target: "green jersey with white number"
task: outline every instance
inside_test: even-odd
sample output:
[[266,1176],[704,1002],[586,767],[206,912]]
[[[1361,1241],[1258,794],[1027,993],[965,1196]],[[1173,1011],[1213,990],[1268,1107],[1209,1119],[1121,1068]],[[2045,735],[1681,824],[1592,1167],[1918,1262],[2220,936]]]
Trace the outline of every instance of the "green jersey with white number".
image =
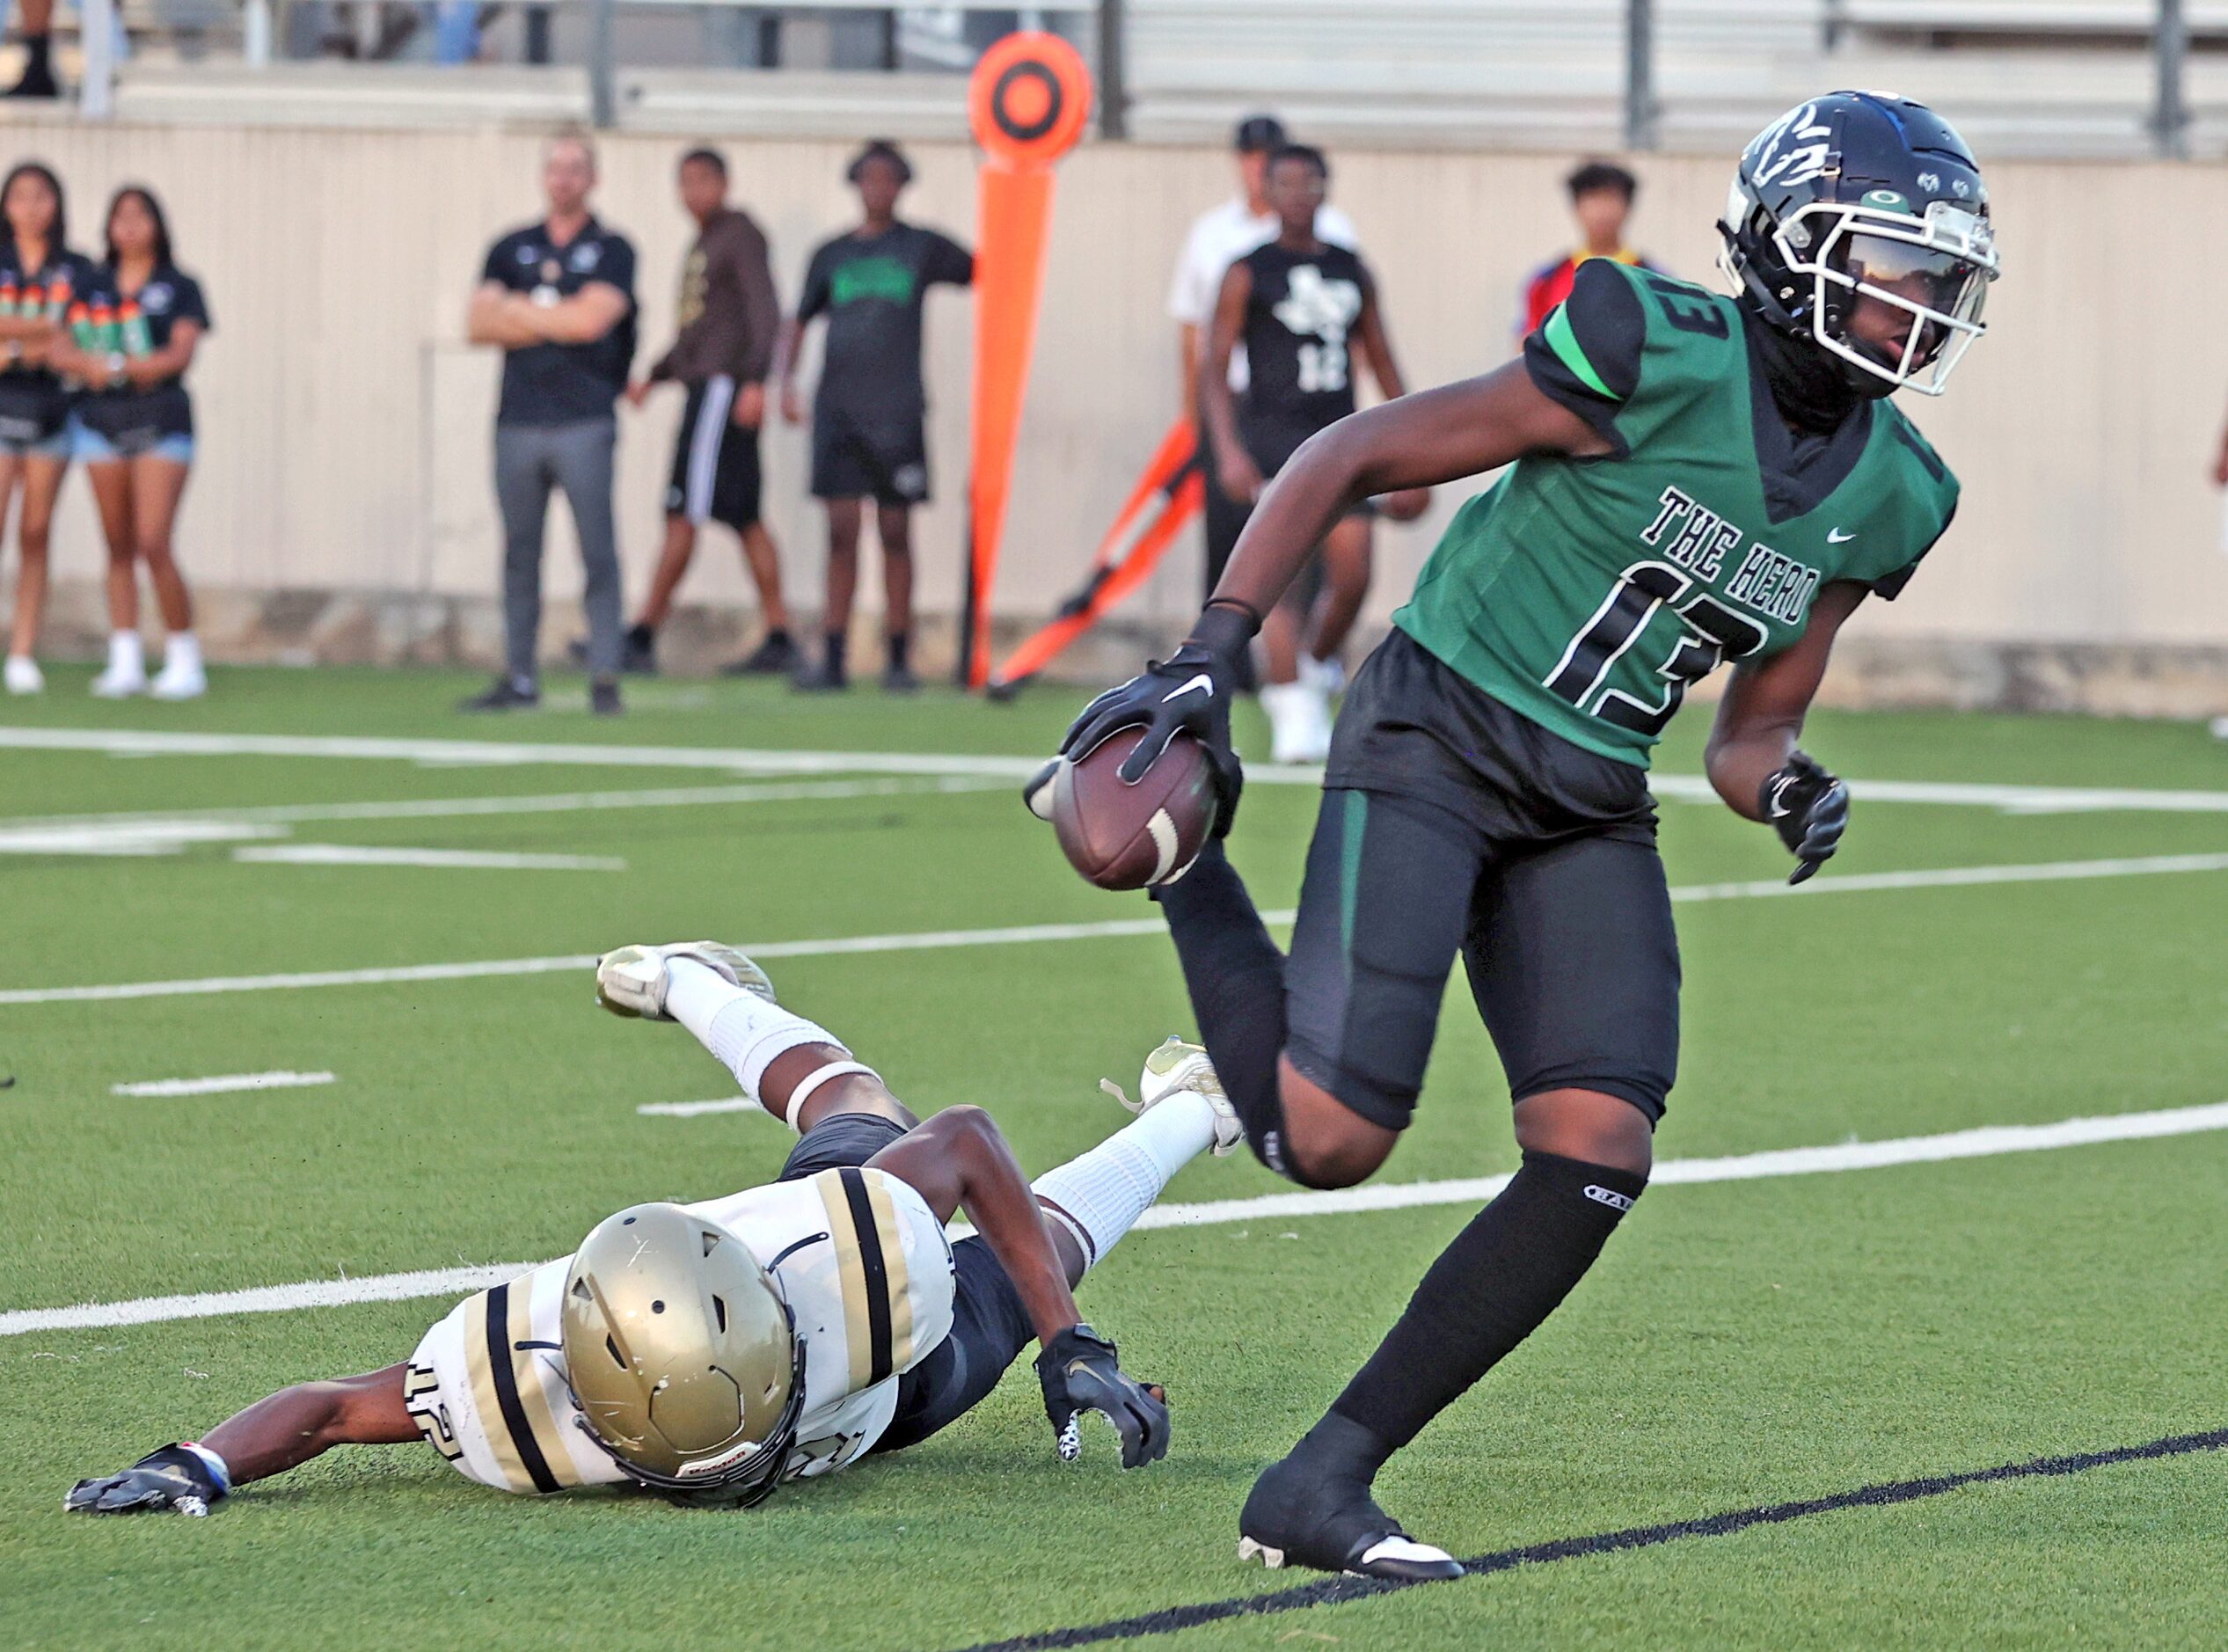
[[1524,457],[1457,514],[1394,622],[1428,651],[1494,698],[1586,749],[1642,766],[1689,686],[1726,661],[1764,659],[1798,640],[1823,584],[1853,580],[1892,598],[1949,523],[1959,491],[1955,479],[1901,413],[1883,401],[1863,403],[1829,434],[1797,434],[1778,413],[1741,311],[1730,299],[1657,273],[1596,259],[1582,266],[1570,296],[1526,343],[1526,363],[1540,389],[1584,418],[1615,447],[1607,458]]

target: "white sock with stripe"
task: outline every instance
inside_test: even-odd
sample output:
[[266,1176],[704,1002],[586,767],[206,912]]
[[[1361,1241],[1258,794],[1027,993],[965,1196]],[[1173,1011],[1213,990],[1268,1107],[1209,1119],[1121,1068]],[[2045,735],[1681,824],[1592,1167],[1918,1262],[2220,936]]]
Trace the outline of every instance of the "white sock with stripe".
[[690,958],[670,960],[665,1009],[732,1072],[748,1100],[764,1107],[759,1086],[768,1067],[784,1053],[806,1044],[826,1044],[848,1052],[847,1047],[823,1027],[751,992],[734,986],[719,972]]
[[1212,1107],[1204,1098],[1187,1091],[1169,1096],[1092,1151],[1046,1173],[1033,1184],[1033,1191],[1053,1208],[1047,1212],[1076,1239],[1083,1251],[1086,1270],[1102,1260],[1157,1199],[1178,1170],[1214,1144],[1216,1120]]

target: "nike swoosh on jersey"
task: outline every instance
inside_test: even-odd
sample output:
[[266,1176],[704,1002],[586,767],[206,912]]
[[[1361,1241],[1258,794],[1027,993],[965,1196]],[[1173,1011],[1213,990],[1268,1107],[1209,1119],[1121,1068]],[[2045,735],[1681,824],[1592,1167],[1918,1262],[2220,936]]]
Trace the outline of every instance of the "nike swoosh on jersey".
[[1856,537],[1853,533],[1844,532],[1837,529],[1830,530],[1826,537],[1829,544],[1841,544],[1849,542]]
[[1202,690],[1211,697],[1214,689],[1213,679],[1207,673],[1199,673],[1164,697],[1164,705],[1196,690]]

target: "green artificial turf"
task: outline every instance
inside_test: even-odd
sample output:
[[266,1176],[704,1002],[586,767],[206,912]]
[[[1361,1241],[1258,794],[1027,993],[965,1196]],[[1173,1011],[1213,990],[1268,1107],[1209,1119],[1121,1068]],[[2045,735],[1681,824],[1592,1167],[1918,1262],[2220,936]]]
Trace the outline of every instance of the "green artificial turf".
[[[0,1337],[0,1644],[93,1646],[135,1636],[254,1647],[671,1645],[936,1649],[1290,1585],[1234,1561],[1235,1513],[1251,1478],[1327,1404],[1469,1210],[1441,1206],[1137,1233],[1085,1285],[1085,1310],[1176,1407],[1172,1456],[1145,1473],[1057,1463],[1027,1371],[936,1441],[722,1517],[604,1495],[527,1502],[478,1489],[415,1445],[335,1453],[192,1520],[65,1520],[60,1494],[291,1381],[397,1361],[449,1303],[442,1297]],[[1421,1535],[1473,1553],[2228,1425],[2220,1238],[2228,1228],[2228,1134],[2202,1134],[1934,1164],[1655,1189],[1564,1312],[1385,1472],[1384,1500]],[[637,1105],[729,1095],[733,1082],[682,1031],[602,1016],[579,971],[0,1007],[0,1310],[553,1257],[618,1204],[720,1194],[773,1174],[790,1137],[763,1117],[643,1117]],[[2228,1097],[2228,872],[1831,893],[1848,874],[2228,852],[2228,818],[2213,812],[2033,813],[1864,800],[1869,778],[2212,790],[2228,778],[2220,749],[2193,727],[1976,716],[1820,714],[1808,743],[1859,784],[1855,824],[1820,894],[1683,904],[1686,1048],[1658,1158],[1685,1159],[2213,1103]],[[612,857],[625,872],[269,865],[234,860],[229,842],[135,857],[0,853],[1,990],[564,955],[685,935],[779,943],[1151,917],[1147,903],[1085,888],[1003,781],[982,790],[293,823],[270,841]],[[2228,1452],[2008,1483],[1180,1634],[1175,1647],[2210,1644],[2228,1580]],[[1095,1085],[1191,1021],[1165,939],[1151,934],[786,959],[771,966],[785,999],[848,1040],[916,1107],[990,1106],[1033,1172],[1083,1149],[1123,1122]],[[727,683],[645,683],[616,724],[560,708],[499,723],[454,717],[457,675],[223,671],[201,705],[96,704],[69,670],[0,726],[1027,757],[1050,749],[1077,697],[1047,689],[999,708],[942,693],[814,700]],[[731,786],[745,777],[688,768],[0,749],[0,828],[47,816]],[[1457,977],[1420,1116],[1384,1181],[1483,1175],[1514,1166],[1501,1072]],[[1665,803],[1664,856],[1679,888],[1783,876],[1777,841],[1711,804]],[[1251,786],[1232,851],[1265,907],[1290,904],[1314,803],[1305,787]],[[333,1071],[329,1086],[179,1098],[117,1097],[114,1084],[276,1069]],[[1280,1186],[1245,1157],[1187,1168],[1171,1199],[1235,1200]],[[1697,773],[1700,729],[1682,727],[1659,766]]]

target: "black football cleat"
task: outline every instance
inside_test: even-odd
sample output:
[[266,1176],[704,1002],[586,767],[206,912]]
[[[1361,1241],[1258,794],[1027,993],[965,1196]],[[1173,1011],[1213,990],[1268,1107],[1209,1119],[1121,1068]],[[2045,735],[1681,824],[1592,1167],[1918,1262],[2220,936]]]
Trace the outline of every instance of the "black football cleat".
[[1239,1560],[1260,1560],[1271,1569],[1294,1564],[1327,1572],[1411,1582],[1457,1579],[1465,1574],[1462,1565],[1442,1549],[1414,1540],[1372,1500],[1366,1483],[1348,1476],[1321,1477],[1286,1458],[1268,1467],[1256,1481],[1241,1511]]
[[530,679],[516,679],[505,676],[497,677],[486,691],[459,702],[457,710],[468,713],[489,713],[535,708],[539,703],[538,690]]
[[793,674],[801,662],[800,650],[787,632],[770,632],[751,653],[721,668],[722,675],[731,676],[782,676]]
[[794,691],[804,693],[835,693],[847,691],[851,685],[848,675],[843,668],[827,661],[815,665],[807,665],[793,676],[791,685]]

